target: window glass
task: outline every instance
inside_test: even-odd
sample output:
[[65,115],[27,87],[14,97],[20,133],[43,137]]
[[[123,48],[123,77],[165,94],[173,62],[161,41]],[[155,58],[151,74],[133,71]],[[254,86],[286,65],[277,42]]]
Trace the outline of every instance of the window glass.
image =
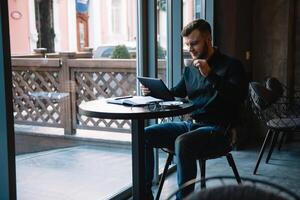
[[16,144],[17,195],[19,199],[107,199],[127,187],[131,185],[131,122],[127,120],[118,120],[93,118],[78,114],[78,106],[84,102],[99,99],[136,94],[136,25],[137,7],[136,0],[110,0],[106,1],[98,0],[86,0],[20,1],[10,0],[9,5],[9,16],[12,61],[13,109]]
[[167,7],[166,0],[157,0],[157,48],[158,68],[158,77],[161,78],[167,85],[167,67],[166,63],[167,47]]
[[[191,21],[195,19],[201,18],[205,19],[205,11],[204,13],[205,0],[183,0],[183,27],[189,23]],[[188,50],[185,44],[183,42],[183,59],[188,58],[190,58],[190,56],[188,52]]]

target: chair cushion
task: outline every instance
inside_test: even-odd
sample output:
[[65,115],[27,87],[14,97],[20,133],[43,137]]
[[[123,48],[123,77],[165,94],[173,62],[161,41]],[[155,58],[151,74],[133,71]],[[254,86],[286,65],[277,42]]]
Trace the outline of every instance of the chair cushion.
[[226,199],[235,200],[282,200],[286,199],[282,197],[273,192],[269,191],[265,189],[259,188],[255,186],[247,185],[227,185],[225,186],[221,186],[204,190],[202,190],[195,192],[187,197],[186,200],[222,200]]
[[249,85],[250,99],[251,97],[252,101],[259,110],[263,110],[265,109],[274,102],[274,98],[272,92],[264,87],[264,86],[257,82],[251,82]]
[[274,129],[295,129],[295,128],[299,129],[300,127],[300,118],[284,118],[278,119],[280,118],[274,118],[276,119],[272,119],[267,122],[267,126]]

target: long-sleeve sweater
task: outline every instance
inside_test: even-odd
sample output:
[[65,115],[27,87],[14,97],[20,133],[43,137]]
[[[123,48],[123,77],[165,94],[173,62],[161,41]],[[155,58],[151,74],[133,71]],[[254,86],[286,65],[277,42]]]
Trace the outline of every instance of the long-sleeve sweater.
[[191,66],[185,67],[183,75],[179,83],[171,89],[171,91],[175,97],[188,97],[194,104],[197,108],[191,113],[191,117],[197,121],[226,122],[236,119],[238,108],[247,95],[248,82],[241,62],[237,60],[220,53],[216,48],[214,53],[208,61],[208,65],[213,69],[207,77],[202,76],[198,68]]

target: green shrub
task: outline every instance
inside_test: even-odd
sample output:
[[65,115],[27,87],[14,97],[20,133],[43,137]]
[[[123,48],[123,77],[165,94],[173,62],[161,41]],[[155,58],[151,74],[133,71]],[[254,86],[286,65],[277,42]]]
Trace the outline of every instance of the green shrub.
[[160,43],[157,43],[157,58],[160,59],[164,59],[165,57],[165,53],[163,49],[160,45]]
[[115,47],[112,53],[112,54],[111,58],[114,59],[128,59],[130,58],[130,54],[129,54],[128,50],[125,45],[119,45]]

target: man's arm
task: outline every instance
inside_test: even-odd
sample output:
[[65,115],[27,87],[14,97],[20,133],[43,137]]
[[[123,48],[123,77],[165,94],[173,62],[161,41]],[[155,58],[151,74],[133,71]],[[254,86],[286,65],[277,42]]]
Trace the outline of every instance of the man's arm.
[[171,93],[176,97],[180,97],[183,98],[187,96],[185,81],[183,76],[182,76],[180,81],[177,85],[170,89]]

